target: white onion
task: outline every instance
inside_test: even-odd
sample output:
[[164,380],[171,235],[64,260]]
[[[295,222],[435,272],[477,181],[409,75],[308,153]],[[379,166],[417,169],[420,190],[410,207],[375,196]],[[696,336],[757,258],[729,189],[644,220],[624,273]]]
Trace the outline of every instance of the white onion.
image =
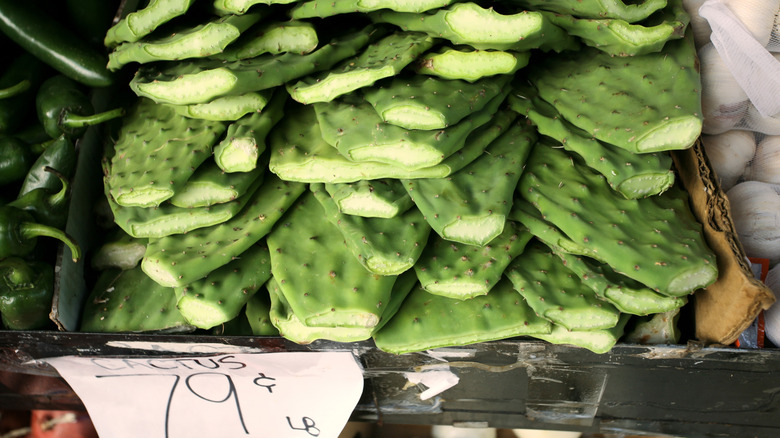
[[738,238],[748,257],[767,258],[773,266],[780,261],[780,197],[777,190],[773,185],[757,181],[744,181],[736,185],[725,193],[729,201],[731,215]]
[[690,26],[693,32],[694,42],[697,49],[710,42],[710,36],[712,32],[708,21],[699,15],[698,11],[701,6],[706,0],[683,0],[683,7],[690,16]]
[[712,167],[720,182],[722,190],[726,191],[733,187],[742,176],[746,168],[755,155],[756,147],[755,137],[752,132],[743,130],[732,130],[716,135],[704,134],[701,138],[705,153]]
[[723,1],[734,14],[745,26],[762,46],[766,46],[769,42],[773,30],[775,18],[780,8],[780,0],[725,0]]
[[708,43],[698,50],[702,85],[703,134],[719,134],[732,129],[744,118],[750,105],[748,97],[727,67],[712,43]]
[[[766,336],[775,346],[780,347],[780,305],[777,300],[768,310],[764,311],[765,333]],[[768,272],[765,281],[765,283],[774,294],[776,298],[780,296],[780,264],[779,264],[772,267]]]
[[758,181],[774,184],[780,184],[780,135],[772,135],[766,137],[760,141],[755,150],[755,154],[745,170],[744,179]]

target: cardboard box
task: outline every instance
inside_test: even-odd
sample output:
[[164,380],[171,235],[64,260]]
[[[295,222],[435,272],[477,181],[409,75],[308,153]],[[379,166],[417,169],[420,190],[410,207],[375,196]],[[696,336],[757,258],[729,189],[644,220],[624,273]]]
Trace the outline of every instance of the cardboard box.
[[695,319],[695,338],[706,344],[730,345],[752,323],[761,311],[769,308],[776,301],[773,292],[753,274],[750,263],[738,239],[731,216],[729,202],[717,179],[706,157],[701,141],[697,141],[693,148],[682,151],[676,151],[672,154],[680,180],[690,195],[692,210],[702,225],[707,242],[717,256],[719,275],[718,280],[710,286],[695,293],[693,299]]

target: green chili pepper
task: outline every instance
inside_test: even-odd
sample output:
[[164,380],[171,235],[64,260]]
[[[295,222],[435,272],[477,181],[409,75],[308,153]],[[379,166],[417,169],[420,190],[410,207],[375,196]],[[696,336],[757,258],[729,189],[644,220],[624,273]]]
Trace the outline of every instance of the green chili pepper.
[[17,257],[8,257],[0,260],[0,312],[5,328],[13,330],[33,330],[46,328],[51,322],[49,315],[51,311],[54,289],[54,267],[47,263],[39,261],[27,261]]
[[22,257],[32,253],[37,243],[37,238],[42,236],[51,237],[59,240],[70,248],[73,261],[77,262],[81,256],[81,251],[79,245],[66,233],[60,229],[35,222],[31,213],[8,205],[2,205],[0,209],[0,258],[12,256]]
[[3,185],[22,180],[28,172],[36,159],[29,145],[14,136],[0,136],[0,185]]
[[103,87],[112,84],[114,77],[106,67],[108,60],[107,55],[97,50],[69,28],[62,22],[36,8],[33,3],[16,0],[0,0],[0,31],[38,58],[63,74],[83,84],[94,87]]
[[124,114],[124,108],[118,108],[95,114],[93,105],[88,97],[82,90],[80,84],[63,75],[55,75],[48,79],[40,86],[35,101],[38,118],[45,130],[53,139],[63,134],[76,138],[83,135],[87,127],[120,117]]
[[64,175],[54,169],[46,166],[45,171],[52,173],[58,177],[61,182],[62,186],[60,190],[56,191],[41,187],[32,190],[8,204],[9,206],[24,210],[32,214],[34,220],[38,223],[57,228],[64,229],[67,223],[70,197],[70,182]]
[[24,79],[10,86],[0,89],[0,100],[12,97],[22,93],[30,89],[31,87],[31,83],[28,79]]
[[[8,134],[13,133],[28,120],[35,118],[34,107],[35,93],[42,82],[51,75],[51,69],[32,55],[25,52],[14,58],[6,68],[0,77],[0,89],[6,90],[6,98],[0,98],[0,133]],[[20,91],[13,95],[8,95],[9,91],[15,88]]]
[[61,184],[57,176],[45,170],[47,166],[56,170],[69,179],[74,177],[77,160],[77,152],[74,143],[69,137],[62,135],[56,139],[52,140],[41,146],[43,150],[33,164],[23,181],[17,198],[22,196],[31,191],[42,187],[51,190],[58,190]]

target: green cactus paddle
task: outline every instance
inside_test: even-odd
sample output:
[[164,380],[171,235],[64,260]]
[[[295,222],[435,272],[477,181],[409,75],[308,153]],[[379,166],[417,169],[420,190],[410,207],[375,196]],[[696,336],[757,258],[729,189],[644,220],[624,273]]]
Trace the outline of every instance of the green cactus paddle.
[[303,184],[284,182],[271,175],[266,175],[262,185],[253,195],[242,210],[228,221],[210,227],[200,228],[184,234],[173,235],[157,239],[150,239],[141,266],[148,276],[158,283],[170,287],[182,286],[204,277],[210,272],[228,263],[268,234],[279,219],[307,187]]
[[312,183],[310,188],[326,214],[326,219],[337,228],[343,237],[344,242],[359,262],[370,272],[380,275],[398,275],[412,268],[425,247],[431,229],[417,208],[410,208],[404,213],[392,218],[367,218],[344,214],[338,210],[338,206],[325,189],[323,183]]
[[538,316],[534,312],[514,289],[508,280],[502,279],[489,294],[465,300],[453,299],[428,293],[418,284],[409,294],[393,317],[373,335],[376,346],[383,351],[394,354],[402,354],[443,347],[458,346],[509,338],[523,335],[548,333],[552,330],[550,322]]
[[288,114],[271,133],[269,139],[269,146],[272,150],[269,166],[270,170],[284,180],[301,182],[348,183],[364,180],[387,178],[436,178],[445,177],[462,168],[482,154],[486,146],[508,126],[517,115],[512,110],[499,110],[488,123],[474,130],[466,139],[465,146],[435,166],[410,171],[395,165],[371,161],[357,162],[348,160],[333,147],[323,140],[319,124],[314,110],[311,105],[296,105],[288,108]]
[[477,50],[468,46],[440,46],[439,48],[425,53],[410,67],[415,73],[454,80],[458,79],[470,82],[497,75],[512,75],[529,64],[531,51],[521,51]]
[[433,229],[444,239],[467,244],[482,246],[490,242],[502,232],[524,164],[536,139],[535,131],[522,123],[514,123],[485,149],[485,153],[455,173],[445,178],[403,179],[404,186],[412,199]]
[[474,82],[440,79],[435,77],[415,74],[411,76],[397,76],[388,81],[383,81],[363,91],[364,99],[372,105],[384,122],[407,129],[431,130],[442,129],[456,124],[466,117],[481,109],[504,90],[512,76],[503,75],[486,78]]
[[525,227],[511,221],[506,224],[502,233],[485,246],[466,245],[445,240],[436,235],[430,238],[414,268],[421,285],[427,292],[455,299],[468,299],[487,294],[499,281],[504,271],[514,258],[522,253],[527,243],[533,236]]
[[186,285],[173,288],[177,299],[177,307],[182,315],[190,324],[202,329],[208,329],[227,322],[238,316],[241,311],[249,300],[271,276],[270,267],[270,255],[267,247],[263,244],[258,243],[250,247],[233,260],[219,268],[214,270],[204,277]]
[[223,123],[183,117],[175,113],[173,109],[164,105],[158,105],[148,99],[140,98],[123,118],[121,127],[106,169],[104,183],[114,201],[119,205],[129,207],[155,207],[173,196],[186,182],[198,166],[210,157],[213,145],[226,128]]
[[662,194],[640,199],[626,199],[612,190],[602,176],[593,171],[573,154],[538,143],[529,159],[518,187],[518,193],[540,211],[544,218],[556,226],[578,246],[574,252],[580,247],[588,248],[586,254],[596,254],[598,260],[608,264],[615,270],[646,285],[657,292],[669,296],[684,296],[715,281],[719,275],[714,253],[710,250],[702,234],[702,227],[693,215],[688,202],[688,194],[675,185]]
[[374,43],[369,44],[360,54],[345,60],[332,70],[305,77],[294,83],[290,83],[286,87],[291,97],[295,100],[304,104],[319,102],[329,102],[337,97],[358,89],[372,85],[380,79],[395,76],[418,56],[432,47],[434,43],[433,38],[421,32],[394,32]]
[[176,296],[172,288],[160,286],[145,275],[139,266],[127,270],[109,269],[101,271],[84,305],[79,331],[102,333],[131,332],[191,332],[196,328],[188,323],[176,308]]
[[565,120],[552,105],[540,99],[532,87],[516,87],[514,93],[508,97],[508,103],[512,109],[525,116],[536,126],[539,133],[557,141],[567,150],[577,153],[585,162],[590,167],[603,175],[612,188],[627,198],[634,199],[659,194],[668,189],[675,181],[671,155],[666,152],[647,153],[639,154],[601,142]]
[[655,12],[664,8],[668,0],[643,0],[635,2],[627,2],[623,0],[591,0],[587,1],[575,0],[511,0],[512,3],[534,10],[546,10],[562,14],[568,14],[578,17],[596,19],[612,18],[624,20],[631,23],[643,20]]
[[351,183],[325,183],[325,188],[336,204],[340,212],[344,214],[366,217],[391,218],[403,213],[414,205],[399,179],[389,178],[370,180],[362,180]]
[[314,104],[323,139],[338,150],[340,154],[350,160],[358,162],[381,162],[394,165],[411,171],[435,166],[458,150],[465,146],[467,136],[478,127],[488,122],[506,97],[508,89],[495,96],[481,109],[470,114],[456,124],[442,129],[430,130],[407,129],[384,122],[369,103],[361,100],[342,99],[332,102]]
[[585,47],[577,51],[569,51],[541,60],[525,70],[531,83],[537,88],[541,98],[553,105],[567,121],[582,129],[591,137],[636,153],[686,149],[693,145],[702,130],[701,81],[691,33],[686,38],[669,41],[662,51],[630,57],[615,57],[595,48]]
[[614,306],[598,298],[593,290],[582,283],[546,245],[534,239],[516,259],[505,270],[504,275],[512,282],[513,286],[537,314],[569,330],[595,330],[611,328],[617,324],[620,313]]
[[209,102],[219,97],[263,90],[283,85],[292,80],[323,70],[327,70],[342,60],[354,56],[373,40],[382,36],[386,32],[374,26],[368,26],[362,29],[334,39],[313,52],[303,55],[292,53],[280,55],[268,54],[245,60],[227,62],[217,59],[200,59],[178,62],[168,65],[149,64],[141,66],[130,82],[130,87],[137,95],[147,97],[159,103],[185,105]]
[[[565,266],[578,276],[583,284],[591,288],[598,297],[612,304],[621,312],[636,315],[645,315],[664,312],[683,306],[688,301],[686,297],[670,297],[657,293],[646,286],[615,271],[608,265],[591,257],[598,254],[589,253],[590,258],[582,253],[588,253],[587,249],[576,253],[569,251],[579,246],[574,243],[556,227],[543,219],[540,213],[529,203],[520,197],[514,203],[509,217],[527,226],[533,235],[552,249],[562,260]],[[564,250],[564,246],[569,250]]]
[[183,59],[206,57],[221,52],[251,26],[260,20],[262,15],[258,12],[241,15],[233,15],[216,18],[208,22],[193,27],[175,30],[165,37],[157,38],[145,38],[138,41],[122,43],[115,48],[108,56],[109,60],[107,66],[109,70],[115,71],[130,63],[138,63],[142,64],[163,61],[177,61]]
[[548,334],[532,334],[528,336],[543,340],[555,344],[560,344],[574,346],[584,348],[598,354],[603,354],[609,352],[617,343],[623,335],[625,326],[631,315],[622,315],[617,324],[612,328],[597,330],[569,330],[562,326],[555,324],[552,325],[552,331]]
[[415,13],[384,10],[369,13],[369,17],[376,22],[381,22],[393,24],[406,31],[425,32],[433,37],[445,39],[456,45],[466,45],[482,50],[509,50],[522,51],[534,49],[561,51],[575,49],[578,45],[577,41],[563,30],[550,22],[543,14],[533,11],[523,11],[512,14],[502,14],[491,7],[485,8],[473,2],[463,2],[444,8],[440,8],[428,13]]

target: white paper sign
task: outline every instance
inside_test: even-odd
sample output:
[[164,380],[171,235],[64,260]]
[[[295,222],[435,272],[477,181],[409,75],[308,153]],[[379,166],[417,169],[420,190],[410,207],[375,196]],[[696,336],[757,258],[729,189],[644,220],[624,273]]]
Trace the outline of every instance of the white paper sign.
[[350,352],[284,352],[255,354],[230,354],[202,357],[153,358],[59,357],[44,360],[54,366],[82,400],[100,436],[116,438],[132,437],[165,438],[204,437],[208,438],[257,437],[336,438],[344,428],[362,393],[363,387],[362,369]]

